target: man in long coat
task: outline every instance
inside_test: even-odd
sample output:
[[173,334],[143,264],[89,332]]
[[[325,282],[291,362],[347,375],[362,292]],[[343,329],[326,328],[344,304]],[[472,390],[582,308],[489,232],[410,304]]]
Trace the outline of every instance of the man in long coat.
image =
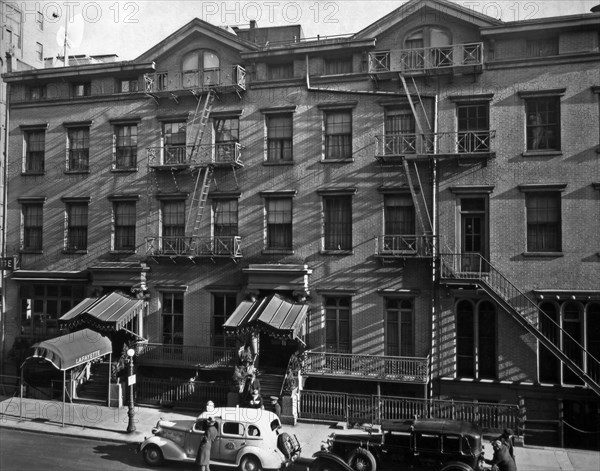
[[210,459],[212,443],[213,443],[217,436],[217,432],[216,425],[215,421],[213,417],[208,417],[206,424],[205,436],[201,440],[196,461],[200,466],[200,471],[210,471]]

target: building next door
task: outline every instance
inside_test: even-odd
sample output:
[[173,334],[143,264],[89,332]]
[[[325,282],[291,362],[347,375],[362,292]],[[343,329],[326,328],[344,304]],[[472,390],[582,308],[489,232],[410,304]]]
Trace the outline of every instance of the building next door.
[[488,271],[488,267],[486,262],[488,255],[488,243],[489,243],[487,231],[488,222],[487,209],[487,198],[482,196],[464,197],[460,199],[459,213],[460,213],[459,237],[460,245],[460,272],[473,272]]

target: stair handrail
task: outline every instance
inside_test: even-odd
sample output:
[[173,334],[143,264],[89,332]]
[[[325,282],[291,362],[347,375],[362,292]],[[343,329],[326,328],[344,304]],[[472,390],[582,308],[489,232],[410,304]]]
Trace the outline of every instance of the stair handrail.
[[[587,376],[594,382],[599,383],[600,361],[597,359],[582,345],[556,322],[522,291],[517,287],[504,275],[479,253],[439,253],[442,260],[442,269],[445,266],[451,270],[456,278],[468,278],[456,275],[461,272],[452,263],[449,267],[443,257],[452,256],[454,261],[458,257],[465,256],[479,258],[479,270],[475,271],[463,272],[475,276],[478,280],[488,284],[493,289],[497,291],[507,302],[511,304],[523,319],[530,325],[540,332],[540,334],[561,351]],[[490,272],[498,277],[515,292],[523,298],[529,306],[534,308],[538,315],[542,315],[564,336],[577,347],[581,349],[581,354],[582,365],[578,365],[567,353],[541,330],[535,324],[535,323],[518,309],[524,305],[519,306],[515,305],[510,299],[507,292],[490,282],[491,281]],[[590,376],[591,369],[589,364],[590,360],[593,364],[596,376]],[[481,269],[485,266],[489,267],[488,271]]]

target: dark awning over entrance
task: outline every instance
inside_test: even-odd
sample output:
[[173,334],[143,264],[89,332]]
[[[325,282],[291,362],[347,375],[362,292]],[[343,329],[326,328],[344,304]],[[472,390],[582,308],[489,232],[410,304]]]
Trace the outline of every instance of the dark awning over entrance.
[[287,300],[279,295],[275,294],[256,301],[242,301],[223,325],[225,333],[232,335],[255,331],[264,331],[275,337],[288,338],[292,339],[298,337],[308,311],[308,305]]
[[98,298],[87,298],[61,317],[58,321],[70,329],[74,329],[82,326],[89,327],[95,330],[104,331],[113,331],[118,330],[123,327],[136,316],[141,314],[144,302],[141,300],[131,298],[116,292],[114,292]]
[[52,339],[47,340],[37,344],[32,347],[33,352],[28,358],[38,358],[46,360],[53,364],[53,366],[62,371],[68,370],[79,365],[112,353],[112,345],[110,340],[97,332],[87,329],[85,329]]

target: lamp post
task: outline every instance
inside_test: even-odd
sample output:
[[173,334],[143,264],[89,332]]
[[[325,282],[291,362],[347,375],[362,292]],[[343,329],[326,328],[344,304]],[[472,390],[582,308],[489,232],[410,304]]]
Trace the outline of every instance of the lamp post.
[[129,391],[128,416],[128,421],[127,432],[130,433],[134,432],[136,429],[134,422],[135,411],[134,408],[134,387],[135,381],[133,359],[136,351],[132,348],[127,349],[127,355],[129,358],[129,375],[128,379]]

